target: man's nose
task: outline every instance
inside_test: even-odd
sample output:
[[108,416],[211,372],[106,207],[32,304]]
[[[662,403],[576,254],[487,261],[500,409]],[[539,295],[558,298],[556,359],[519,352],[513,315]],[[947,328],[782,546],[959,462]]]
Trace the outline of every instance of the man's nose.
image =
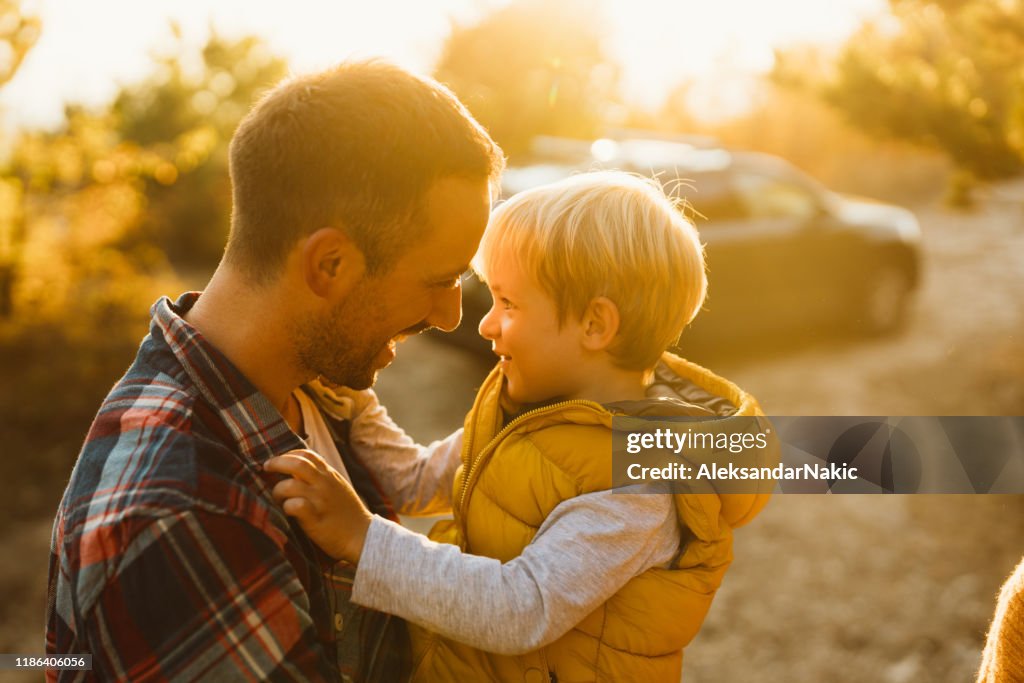
[[450,332],[457,328],[461,321],[462,311],[462,289],[460,285],[452,289],[447,289],[439,292],[434,302],[434,306],[427,321],[433,326],[445,332]]

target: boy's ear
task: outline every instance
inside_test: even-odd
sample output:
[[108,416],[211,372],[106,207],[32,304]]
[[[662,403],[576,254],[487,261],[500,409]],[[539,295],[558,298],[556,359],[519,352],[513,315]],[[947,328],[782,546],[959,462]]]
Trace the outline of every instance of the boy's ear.
[[618,333],[620,322],[619,312],[615,303],[606,297],[601,296],[594,299],[589,303],[582,317],[583,343],[584,348],[591,351],[602,351],[607,349],[612,343]]
[[321,298],[336,299],[343,297],[365,274],[365,259],[362,252],[341,229],[327,227],[310,234],[300,246],[300,265],[304,282],[312,292]]

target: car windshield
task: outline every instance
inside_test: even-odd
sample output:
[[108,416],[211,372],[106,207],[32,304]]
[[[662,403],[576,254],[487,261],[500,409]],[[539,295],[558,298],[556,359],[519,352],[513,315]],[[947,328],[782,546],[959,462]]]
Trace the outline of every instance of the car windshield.
[[819,211],[820,205],[816,197],[806,189],[787,180],[751,172],[736,172],[734,181],[737,191],[751,218],[811,218]]
[[737,195],[726,172],[698,173],[688,172],[673,168],[660,170],[657,175],[667,194],[673,198],[684,202],[684,210],[687,216],[693,219],[699,229],[705,223],[710,223],[741,220],[749,216],[746,206]]
[[502,195],[507,198],[519,192],[541,185],[564,179],[574,172],[574,167],[561,164],[547,163],[549,164],[535,164],[527,166],[507,168],[502,177]]

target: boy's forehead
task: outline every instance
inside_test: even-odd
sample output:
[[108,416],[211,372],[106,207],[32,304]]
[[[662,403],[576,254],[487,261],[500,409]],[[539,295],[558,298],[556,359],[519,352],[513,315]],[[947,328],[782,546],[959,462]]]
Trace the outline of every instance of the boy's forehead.
[[501,290],[523,292],[537,290],[540,286],[524,270],[518,258],[500,257],[489,264],[486,275],[487,285],[495,291]]

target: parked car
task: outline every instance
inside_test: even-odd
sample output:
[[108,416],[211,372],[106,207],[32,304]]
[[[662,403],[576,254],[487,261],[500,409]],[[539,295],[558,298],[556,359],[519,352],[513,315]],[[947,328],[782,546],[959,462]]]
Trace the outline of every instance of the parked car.
[[[913,213],[901,207],[832,192],[784,160],[770,155],[711,148],[703,150],[683,143],[645,140],[595,141],[587,158],[572,160],[559,159],[506,170],[502,193],[508,195],[588,169],[617,168],[658,178],[669,195],[685,203],[684,210],[697,226],[706,249],[710,289],[704,309],[684,333],[680,343],[686,353],[695,348],[815,337],[838,329],[864,335],[879,335],[899,328],[920,278],[920,227]],[[475,328],[492,303],[487,288],[471,275],[464,283],[464,320],[457,333],[443,336],[450,342],[489,354],[489,343],[480,339]]]

